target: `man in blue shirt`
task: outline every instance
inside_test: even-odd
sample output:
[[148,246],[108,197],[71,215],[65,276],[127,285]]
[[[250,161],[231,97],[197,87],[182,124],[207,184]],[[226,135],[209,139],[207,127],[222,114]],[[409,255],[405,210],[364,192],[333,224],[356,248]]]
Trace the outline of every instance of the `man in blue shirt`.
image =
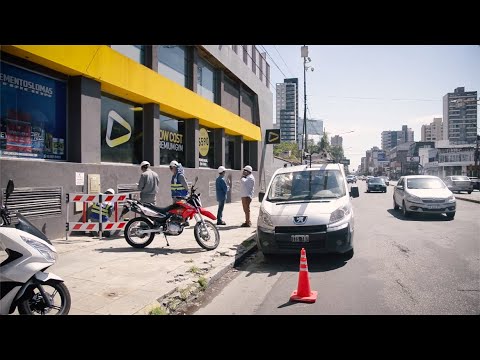
[[225,172],[226,170],[224,166],[219,166],[218,171],[219,175],[216,180],[216,197],[219,205],[217,215],[217,225],[226,225],[222,218],[223,214],[223,211],[227,195],[229,188],[225,180]]

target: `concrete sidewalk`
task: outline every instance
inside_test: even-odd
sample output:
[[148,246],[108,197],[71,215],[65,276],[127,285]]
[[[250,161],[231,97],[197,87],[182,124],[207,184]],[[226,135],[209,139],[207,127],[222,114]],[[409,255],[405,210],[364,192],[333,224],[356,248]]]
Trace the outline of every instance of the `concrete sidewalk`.
[[[147,314],[150,309],[160,305],[162,298],[176,291],[183,291],[193,284],[198,284],[201,277],[201,282],[210,281],[220,276],[233,266],[235,260],[247,254],[255,245],[254,237],[260,204],[256,198],[251,202],[252,227],[246,228],[239,227],[245,218],[241,202],[225,204],[224,215],[225,226],[219,226],[220,244],[217,249],[210,251],[203,250],[195,241],[192,225],[179,236],[168,237],[171,246],[167,246],[163,235],[156,235],[154,241],[145,249],[136,249],[129,246],[122,235],[101,240],[97,237],[69,237],[68,242],[64,239],[51,240],[59,253],[58,262],[48,270],[62,277],[71,294],[72,300],[71,314],[93,315],[100,314],[126,315],[131,314]],[[216,214],[217,206],[206,208]]]

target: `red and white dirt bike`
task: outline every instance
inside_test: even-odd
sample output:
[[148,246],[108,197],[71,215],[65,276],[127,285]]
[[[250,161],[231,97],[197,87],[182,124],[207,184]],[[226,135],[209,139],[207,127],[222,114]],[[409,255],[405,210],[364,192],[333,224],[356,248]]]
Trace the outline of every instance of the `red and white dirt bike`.
[[215,221],[217,217],[207,210],[203,208],[200,199],[200,193],[196,194],[195,186],[198,180],[197,176],[188,197],[164,208],[162,208],[135,200],[128,200],[122,211],[122,218],[129,210],[141,215],[130,220],[125,227],[124,234],[127,243],[133,247],[138,248],[143,248],[149,245],[153,240],[156,233],[163,233],[167,242],[167,246],[169,246],[167,235],[172,236],[179,236],[187,225],[187,221],[195,218],[194,235],[197,242],[201,247],[208,250],[212,250],[218,247],[220,240],[220,236],[217,227],[210,221],[204,220],[203,215]]

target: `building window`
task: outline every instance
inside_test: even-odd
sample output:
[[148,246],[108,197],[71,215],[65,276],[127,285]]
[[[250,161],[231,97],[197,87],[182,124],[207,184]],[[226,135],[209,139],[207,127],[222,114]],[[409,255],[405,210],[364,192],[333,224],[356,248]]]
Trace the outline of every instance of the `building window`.
[[254,123],[254,110],[253,112],[254,106],[254,95],[248,91],[247,91],[243,88],[242,87],[241,95],[242,99],[241,104],[241,111],[240,116],[245,119],[249,120],[250,122]]
[[66,160],[66,147],[67,87],[65,82],[53,79],[1,61],[0,84],[1,91],[0,114],[0,152],[1,156],[62,160]]
[[199,167],[210,168],[214,168],[214,134],[212,129],[200,126],[199,133]]
[[158,55],[158,72],[173,81],[185,87],[187,86],[187,63],[188,65],[187,56],[187,47],[178,45],[158,45],[157,51]]
[[247,45],[242,45],[243,49],[243,60],[246,65],[248,65],[248,52]]
[[197,65],[197,93],[210,101],[215,102],[216,98],[216,77],[215,68],[205,60],[198,58]]
[[260,72],[259,77],[261,81],[262,83],[264,78],[263,65],[263,60],[264,60],[262,55],[260,53],[259,58],[259,68]]
[[232,45],[233,51],[238,54],[238,45]]
[[265,70],[267,77],[267,87],[270,87],[270,64],[269,66],[267,62],[265,62],[265,64],[266,72]]
[[228,76],[224,75],[223,78],[224,88],[224,92],[222,93],[221,106],[235,114],[239,115],[239,96],[240,96],[238,83],[229,78]]
[[145,45],[111,45],[111,48],[126,56],[139,63],[145,65]]
[[252,165],[250,163],[250,146],[251,142],[245,141],[244,140],[243,147],[243,158],[244,166],[248,165]]
[[184,147],[185,145],[185,125],[183,120],[179,120],[165,114],[160,114],[160,164],[169,164],[173,159],[184,165],[185,159]]
[[255,45],[252,45],[252,71],[255,75],[256,74],[257,60],[257,51]]
[[105,94],[104,93],[101,97],[101,162],[109,162],[139,164],[142,160],[142,149],[143,131],[142,127],[143,121],[143,106]]
[[234,161],[234,149],[235,143],[234,138],[233,136],[225,135],[225,164],[226,168],[231,169],[233,169]]

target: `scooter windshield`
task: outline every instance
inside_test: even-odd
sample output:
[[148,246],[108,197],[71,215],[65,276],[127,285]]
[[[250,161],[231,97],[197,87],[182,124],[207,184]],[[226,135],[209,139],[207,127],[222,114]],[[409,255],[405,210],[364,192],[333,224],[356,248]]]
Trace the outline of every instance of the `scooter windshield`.
[[18,221],[18,223],[14,226],[19,230],[24,231],[41,239],[52,245],[52,244],[48,239],[45,234],[38,229],[31,223],[22,215],[19,213],[16,214]]

